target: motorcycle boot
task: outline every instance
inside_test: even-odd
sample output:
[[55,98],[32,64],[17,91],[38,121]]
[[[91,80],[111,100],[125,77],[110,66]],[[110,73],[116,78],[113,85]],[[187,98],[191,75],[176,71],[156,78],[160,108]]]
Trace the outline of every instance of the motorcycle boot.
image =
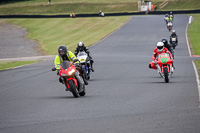
[[94,72],[93,63],[94,63],[93,59],[90,60],[91,68],[92,72]]

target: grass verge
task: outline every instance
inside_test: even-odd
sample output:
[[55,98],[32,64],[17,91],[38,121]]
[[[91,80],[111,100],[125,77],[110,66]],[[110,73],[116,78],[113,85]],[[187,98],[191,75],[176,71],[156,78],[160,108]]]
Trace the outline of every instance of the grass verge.
[[4,21],[11,23],[13,23],[22,27],[27,28],[28,32],[28,38],[39,41],[40,47],[44,52],[45,50],[48,55],[53,55],[57,54],[57,49],[59,45],[66,45],[68,49],[69,50],[73,52],[79,41],[83,41],[86,46],[89,46],[104,38],[106,36],[111,33],[117,29],[130,19],[130,17],[128,16],[122,16],[120,17],[108,17],[100,18],[102,17],[84,18],[66,18],[44,19],[7,19]]
[[40,62],[38,61],[0,61],[0,70],[10,69],[15,67],[25,65]]
[[[190,41],[190,42],[192,49],[192,54],[196,55],[200,55],[200,42],[199,38],[200,34],[199,28],[200,30],[200,14],[193,14],[195,15],[191,15],[193,16],[193,20],[191,24],[189,26],[188,33]],[[200,79],[200,62],[199,60],[195,60],[197,61],[194,61],[198,71],[199,77]]]
[[199,38],[200,34],[200,29],[199,31],[200,27],[200,14],[193,14],[195,15],[191,15],[193,16],[193,20],[191,24],[189,26],[188,33],[190,40],[190,41],[192,45],[192,53],[195,55],[200,55],[200,42]]
[[170,0],[168,5],[166,6],[162,9],[160,10],[169,10],[167,11],[172,10],[189,10],[200,9],[200,4],[199,0]]

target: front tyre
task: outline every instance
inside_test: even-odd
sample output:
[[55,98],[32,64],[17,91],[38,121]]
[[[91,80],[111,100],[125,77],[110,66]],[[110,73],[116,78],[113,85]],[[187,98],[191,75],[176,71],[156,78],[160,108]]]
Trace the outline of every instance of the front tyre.
[[164,79],[167,84],[169,82],[168,69],[166,66],[163,70],[164,72]]
[[79,96],[78,90],[76,86],[75,85],[73,80],[69,80],[68,83],[70,87],[70,90],[75,98],[78,98]]

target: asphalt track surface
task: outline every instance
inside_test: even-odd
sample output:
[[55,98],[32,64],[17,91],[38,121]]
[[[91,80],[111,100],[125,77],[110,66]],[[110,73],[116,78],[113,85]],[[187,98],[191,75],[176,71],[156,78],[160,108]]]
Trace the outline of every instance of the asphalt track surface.
[[157,42],[164,38],[169,38],[170,33],[166,28],[162,15],[160,16],[135,16],[125,25],[120,29],[102,41],[89,48],[92,54],[95,62],[95,71],[92,76],[86,89],[87,93],[85,97],[74,98],[70,92],[65,92],[65,87],[59,83],[55,72],[50,72],[53,65],[53,61],[48,61],[36,64],[26,66],[11,70],[0,71],[0,132],[3,133],[200,133],[200,114],[198,90],[194,69],[192,64],[192,60],[189,56],[185,35],[185,31],[188,20],[188,15],[175,15],[174,27],[179,37],[179,44],[175,51],[175,65],[176,69],[169,83],[165,83],[155,70],[150,70],[147,65],[151,60],[152,52],[155,47]]
[[22,28],[15,25],[4,23],[0,20],[0,60],[6,58],[15,58],[31,56],[36,56],[43,55],[39,53],[39,47],[36,41],[32,40],[28,40],[30,39],[26,38],[27,32],[25,28]]

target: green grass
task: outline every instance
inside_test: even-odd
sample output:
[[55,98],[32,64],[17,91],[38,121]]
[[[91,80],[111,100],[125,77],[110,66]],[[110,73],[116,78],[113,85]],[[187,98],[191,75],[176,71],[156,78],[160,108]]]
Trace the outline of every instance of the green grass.
[[25,65],[35,63],[40,61],[0,61],[0,70],[10,69],[15,67]]
[[[15,15],[19,14],[23,15],[30,14],[34,15],[37,14],[44,14],[42,15],[49,14],[69,14],[70,12],[74,12],[78,14],[89,13],[98,13],[100,9],[101,10],[106,13],[111,12],[129,12],[138,11],[138,0],[88,0],[52,0],[51,5],[48,5],[48,0],[28,0],[30,1],[15,2],[5,3],[0,5],[0,15]],[[151,3],[153,4],[157,4],[162,2],[165,0],[155,0]],[[169,0],[172,1],[174,0]]]
[[92,13],[97,13],[98,15],[99,10],[102,10],[104,12],[126,12],[137,11],[137,3],[113,3],[115,4],[109,3],[81,3],[83,4],[75,3],[71,3],[67,4],[66,3],[62,4],[56,4],[48,6],[48,5],[29,6],[18,7],[6,8],[8,7],[0,8],[0,15],[11,15],[9,14],[16,15],[42,15],[61,14],[68,14],[68,16],[70,12],[73,12],[77,14]]
[[196,15],[191,15],[193,16],[193,20],[191,24],[189,26],[188,33],[190,40],[191,45],[192,43],[192,53],[195,55],[200,55],[200,38],[199,40],[200,34],[200,14],[194,14]]
[[[52,0],[51,5],[48,5],[48,0],[30,0],[26,1],[18,2],[2,3],[0,6],[0,15],[28,15],[26,14],[33,15],[40,15],[61,14],[68,14],[71,12],[73,12],[77,14],[90,13],[98,13],[100,9],[101,10],[106,13],[117,12],[133,12],[138,11],[138,0],[86,0]],[[200,9],[200,4],[199,0],[170,0],[169,4],[162,9],[159,8],[159,4],[160,4],[165,0],[156,0],[152,1],[152,4],[157,4],[158,8],[158,10],[181,10],[196,9]]]
[[200,1],[198,0],[173,0],[175,1],[170,1],[168,5],[163,8],[162,10],[187,10],[200,9]]
[[19,25],[19,26],[27,28],[28,32],[28,38],[33,39],[38,41],[40,45],[40,48],[47,54],[52,55],[57,54],[57,49],[59,45],[66,45],[69,50],[73,52],[79,41],[81,41],[88,46],[89,46],[104,38],[106,36],[122,26],[124,23],[128,21],[130,17],[128,16],[123,16],[119,17],[107,17],[101,18],[103,17],[83,18],[66,18],[44,19],[5,19],[6,22],[13,23]]
[[[200,33],[200,14],[193,14],[195,15],[191,15],[193,16],[193,20],[191,24],[189,26],[188,32],[190,43],[192,45],[190,45],[192,48],[192,54],[195,55],[200,55],[200,39],[199,41]],[[199,60],[195,60],[197,61],[194,61],[196,66],[198,70],[199,77],[200,79],[200,62]]]

